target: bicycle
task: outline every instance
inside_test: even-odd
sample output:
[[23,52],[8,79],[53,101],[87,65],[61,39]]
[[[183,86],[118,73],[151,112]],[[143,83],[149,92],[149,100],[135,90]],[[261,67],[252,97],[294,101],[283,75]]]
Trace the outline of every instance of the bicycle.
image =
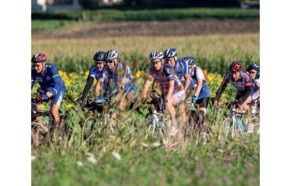
[[[82,130],[82,139],[91,144],[91,138],[95,137],[96,132],[100,133],[106,133],[108,128],[109,130],[113,134],[114,134],[113,123],[112,121],[113,109],[108,110],[109,106],[109,99],[96,98],[92,101],[93,102],[88,104],[88,111],[92,111],[93,115],[87,117],[85,120]],[[89,98],[87,102],[91,102],[91,98]]]
[[[236,137],[241,137],[241,136],[246,134],[253,133],[253,131],[249,131],[250,128],[253,123],[254,119],[256,124],[260,122],[256,120],[258,119],[256,118],[247,118],[246,113],[240,106],[239,110],[241,111],[237,111],[235,108],[236,103],[234,102],[229,102],[229,103],[229,107],[232,107],[230,115],[230,117],[225,118],[221,125],[218,136],[218,141],[221,142],[225,142],[225,140],[229,135],[231,132],[231,139],[233,139]],[[223,103],[218,105],[227,104],[228,104],[228,103]]]
[[[196,145],[201,141],[202,141],[202,145],[205,145],[210,138],[211,130],[208,125],[208,122],[206,117],[204,114],[204,112],[198,109],[198,105],[195,106],[191,99],[186,99],[186,101],[185,103],[187,108],[187,112],[188,124],[184,129],[184,137],[186,138],[189,136],[196,136],[195,141],[195,145]],[[199,137],[201,133],[202,135],[201,140],[199,140]],[[205,136],[204,134],[205,132]]]
[[[53,138],[54,127],[53,124],[53,118],[49,110],[45,110],[37,109],[37,104],[42,104],[47,102],[50,100],[38,99],[31,98],[31,137],[32,141],[36,146],[44,143],[49,139]],[[68,114],[64,115],[60,115],[61,121],[60,123],[63,123],[62,131],[60,136],[60,140],[63,140],[68,139],[69,135],[69,130],[67,122],[68,122],[70,118]],[[38,117],[48,117],[47,121],[46,126],[38,121]],[[38,97],[42,98],[39,96],[38,96]]]
[[[146,122],[148,125],[148,127],[146,133],[145,140],[147,140],[149,134],[151,134],[152,138],[157,132],[159,135],[159,137],[162,141],[164,145],[167,145],[168,141],[166,133],[167,133],[166,126],[165,128],[164,122],[163,122],[159,119],[164,118],[170,117],[168,116],[170,115],[166,113],[165,103],[165,99],[164,94],[160,95],[156,90],[152,90],[151,93],[155,93],[154,92],[158,95],[158,98],[154,98],[153,95],[151,96],[152,100],[151,102],[147,102],[147,104],[152,105],[154,105],[155,108],[153,109],[152,114],[148,119]],[[168,118],[167,121],[169,127],[171,124],[171,120]]]

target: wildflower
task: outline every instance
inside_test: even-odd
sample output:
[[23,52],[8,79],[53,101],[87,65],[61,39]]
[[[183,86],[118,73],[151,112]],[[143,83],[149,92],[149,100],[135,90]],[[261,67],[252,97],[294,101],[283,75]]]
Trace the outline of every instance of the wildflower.
[[120,154],[119,154],[116,152],[112,152],[112,156],[116,158],[118,160],[122,159],[121,158]]
[[83,163],[79,161],[77,162],[76,162],[78,166],[82,166],[83,164]]
[[142,71],[138,70],[135,75],[136,78],[139,78],[141,74],[141,72]]
[[156,142],[152,144],[153,147],[157,147],[161,145],[159,142]]

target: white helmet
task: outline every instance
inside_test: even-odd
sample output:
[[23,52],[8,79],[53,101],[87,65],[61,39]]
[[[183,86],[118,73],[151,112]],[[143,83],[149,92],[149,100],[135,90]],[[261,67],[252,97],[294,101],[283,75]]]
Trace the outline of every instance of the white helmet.
[[163,53],[157,50],[156,50],[152,52],[151,52],[149,56],[149,58],[150,60],[155,59],[163,59],[164,56]]
[[119,54],[117,50],[110,50],[106,52],[105,57],[105,61],[112,61],[118,58]]

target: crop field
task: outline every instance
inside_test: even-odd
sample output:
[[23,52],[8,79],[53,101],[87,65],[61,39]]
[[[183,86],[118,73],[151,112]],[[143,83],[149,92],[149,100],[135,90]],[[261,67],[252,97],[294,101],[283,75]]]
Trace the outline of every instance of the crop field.
[[[32,145],[31,154],[32,154],[31,179],[32,185],[61,185],[65,186],[74,185],[220,185],[260,185],[260,137],[256,134],[247,134],[240,138],[229,139],[224,143],[220,143],[217,139],[217,133],[222,121],[230,114],[230,110],[225,108],[214,110],[210,101],[207,111],[207,115],[212,132],[210,141],[205,145],[196,142],[195,136],[191,135],[171,148],[167,148],[155,137],[145,139],[146,128],[144,124],[148,112],[148,106],[141,103],[139,99],[136,103],[139,109],[122,111],[117,109],[118,99],[113,106],[116,116],[113,121],[115,129],[115,133],[96,134],[89,144],[83,136],[86,118],[93,113],[83,111],[75,101],[82,93],[85,84],[89,69],[93,63],[92,59],[95,52],[101,50],[106,51],[114,48],[119,51],[121,60],[129,66],[135,82],[138,86],[137,94],[139,98],[144,81],[146,72],[150,64],[148,57],[149,53],[154,50],[159,50],[163,52],[166,48],[176,47],[179,57],[192,56],[196,59],[196,65],[202,67],[205,71],[212,98],[213,98],[228,68],[228,64],[235,60],[241,60],[245,66],[252,62],[260,64],[259,33],[248,33],[246,34],[221,34],[197,36],[182,36],[156,37],[141,36],[74,39],[32,39],[31,47],[32,55],[36,53],[43,53],[47,55],[48,61],[56,64],[67,88],[60,109],[62,113],[71,115],[68,124],[70,131],[70,136],[68,140],[43,144],[37,147]],[[233,100],[235,96],[235,89],[229,84],[220,101],[225,102]],[[32,91],[32,97],[36,96],[37,82]],[[50,106],[45,104],[42,108],[46,109]],[[89,95],[92,96],[92,89]]]

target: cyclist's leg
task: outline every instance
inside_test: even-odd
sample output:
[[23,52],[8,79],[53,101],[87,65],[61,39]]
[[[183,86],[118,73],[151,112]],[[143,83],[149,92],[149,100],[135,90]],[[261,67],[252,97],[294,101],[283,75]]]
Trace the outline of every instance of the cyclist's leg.
[[209,97],[207,97],[197,100],[196,104],[200,105],[199,106],[199,112],[196,113],[199,113],[200,125],[200,130],[202,138],[202,144],[207,144],[205,143],[209,140],[207,136],[208,136],[209,132],[209,124],[206,116],[206,112],[208,105],[209,101]]
[[[166,107],[171,117],[172,125],[173,130],[172,128],[171,130],[175,131],[176,128],[177,130],[178,125],[176,119],[176,114],[174,106],[175,105],[183,101],[185,98],[186,97],[185,92],[186,91],[182,90],[178,92],[173,94],[166,104]],[[186,116],[184,108],[184,104],[181,111],[182,115],[182,118],[185,123],[186,120]]]
[[54,140],[58,140],[60,136],[61,129],[63,124],[60,123],[59,108],[61,104],[63,98],[64,92],[63,90],[59,90],[57,94],[52,97],[50,111],[53,118],[53,123],[54,131],[55,137],[54,135]]

